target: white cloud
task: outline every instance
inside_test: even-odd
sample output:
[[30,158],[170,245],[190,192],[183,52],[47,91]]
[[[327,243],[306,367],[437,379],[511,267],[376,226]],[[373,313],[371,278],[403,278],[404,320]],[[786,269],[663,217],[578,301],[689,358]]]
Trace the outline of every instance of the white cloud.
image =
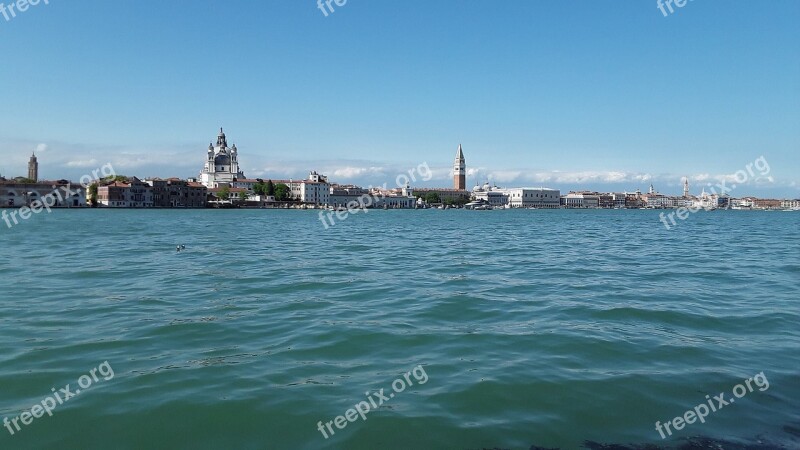
[[308,174],[309,168],[302,168],[293,165],[279,164],[265,166],[260,169],[255,169],[244,173],[251,178],[255,177],[269,179],[295,179],[307,176]]
[[500,183],[505,183],[512,182],[519,179],[523,177],[523,171],[518,171],[501,170],[497,171],[492,171],[488,173],[488,177],[490,181]]
[[383,175],[385,170],[381,167],[358,167],[348,166],[333,169],[328,172],[330,178],[339,178],[347,180],[353,179],[365,175]]
[[705,173],[706,174],[693,175],[695,176],[689,177],[691,183],[691,181],[700,182],[705,182],[712,178],[709,174]]
[[124,155],[110,158],[112,165],[120,169],[137,169],[149,165],[156,165],[164,161],[145,155]]
[[604,181],[609,182],[622,182],[626,181],[626,174],[623,172],[607,172],[604,177]]
[[95,159],[90,159],[88,160],[78,160],[68,161],[65,165],[72,168],[94,168],[98,167],[98,161]]

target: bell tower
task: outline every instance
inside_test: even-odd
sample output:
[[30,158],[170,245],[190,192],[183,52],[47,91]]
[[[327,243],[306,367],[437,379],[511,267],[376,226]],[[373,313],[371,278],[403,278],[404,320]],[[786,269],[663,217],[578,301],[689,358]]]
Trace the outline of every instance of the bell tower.
[[36,182],[38,181],[38,160],[34,152],[30,158],[28,165],[28,178]]
[[454,189],[459,190],[466,190],[466,170],[465,159],[463,153],[461,144],[459,144],[457,154],[455,158],[454,167]]

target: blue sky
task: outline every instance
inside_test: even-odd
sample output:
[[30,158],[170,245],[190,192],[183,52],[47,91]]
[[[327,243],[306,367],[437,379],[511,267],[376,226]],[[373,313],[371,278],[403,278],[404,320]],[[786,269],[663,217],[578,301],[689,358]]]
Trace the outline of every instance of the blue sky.
[[742,195],[800,197],[800,2],[795,0],[729,1],[694,0],[665,18],[653,0],[589,1],[532,0],[528,1],[350,0],[325,18],[314,0],[234,1],[165,1],[49,0],[7,21],[0,14],[0,90],[0,175],[23,175],[28,155],[38,147],[43,178],[77,178],[110,161],[118,173],[141,176],[198,176],[207,146],[222,125],[239,148],[244,172],[250,177],[300,178],[313,169],[329,175],[333,181],[380,185],[424,161],[436,171],[429,185],[448,185],[457,145],[463,143],[472,185],[487,178],[503,186],[543,185],[565,189],[635,190],[653,183],[660,192],[679,193],[681,176],[690,176],[694,192],[764,156],[772,171],[738,189]]

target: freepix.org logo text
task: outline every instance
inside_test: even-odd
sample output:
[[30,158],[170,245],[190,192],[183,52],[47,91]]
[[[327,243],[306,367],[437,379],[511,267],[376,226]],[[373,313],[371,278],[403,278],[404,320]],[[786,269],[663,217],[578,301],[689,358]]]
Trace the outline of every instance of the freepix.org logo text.
[[30,6],[37,6],[41,3],[49,5],[50,0],[18,0],[7,5],[4,3],[0,3],[0,15],[8,22],[17,17],[17,13],[23,13],[29,10]]

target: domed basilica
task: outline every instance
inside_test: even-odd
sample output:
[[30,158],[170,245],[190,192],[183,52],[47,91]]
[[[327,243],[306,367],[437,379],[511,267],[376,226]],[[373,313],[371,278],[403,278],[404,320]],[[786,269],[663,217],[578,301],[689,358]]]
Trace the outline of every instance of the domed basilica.
[[206,163],[200,175],[200,180],[202,184],[209,188],[214,188],[219,187],[220,183],[231,183],[236,180],[246,179],[244,173],[240,171],[238,161],[238,151],[236,145],[228,149],[226,135],[221,127],[216,146],[210,143],[208,149]]

